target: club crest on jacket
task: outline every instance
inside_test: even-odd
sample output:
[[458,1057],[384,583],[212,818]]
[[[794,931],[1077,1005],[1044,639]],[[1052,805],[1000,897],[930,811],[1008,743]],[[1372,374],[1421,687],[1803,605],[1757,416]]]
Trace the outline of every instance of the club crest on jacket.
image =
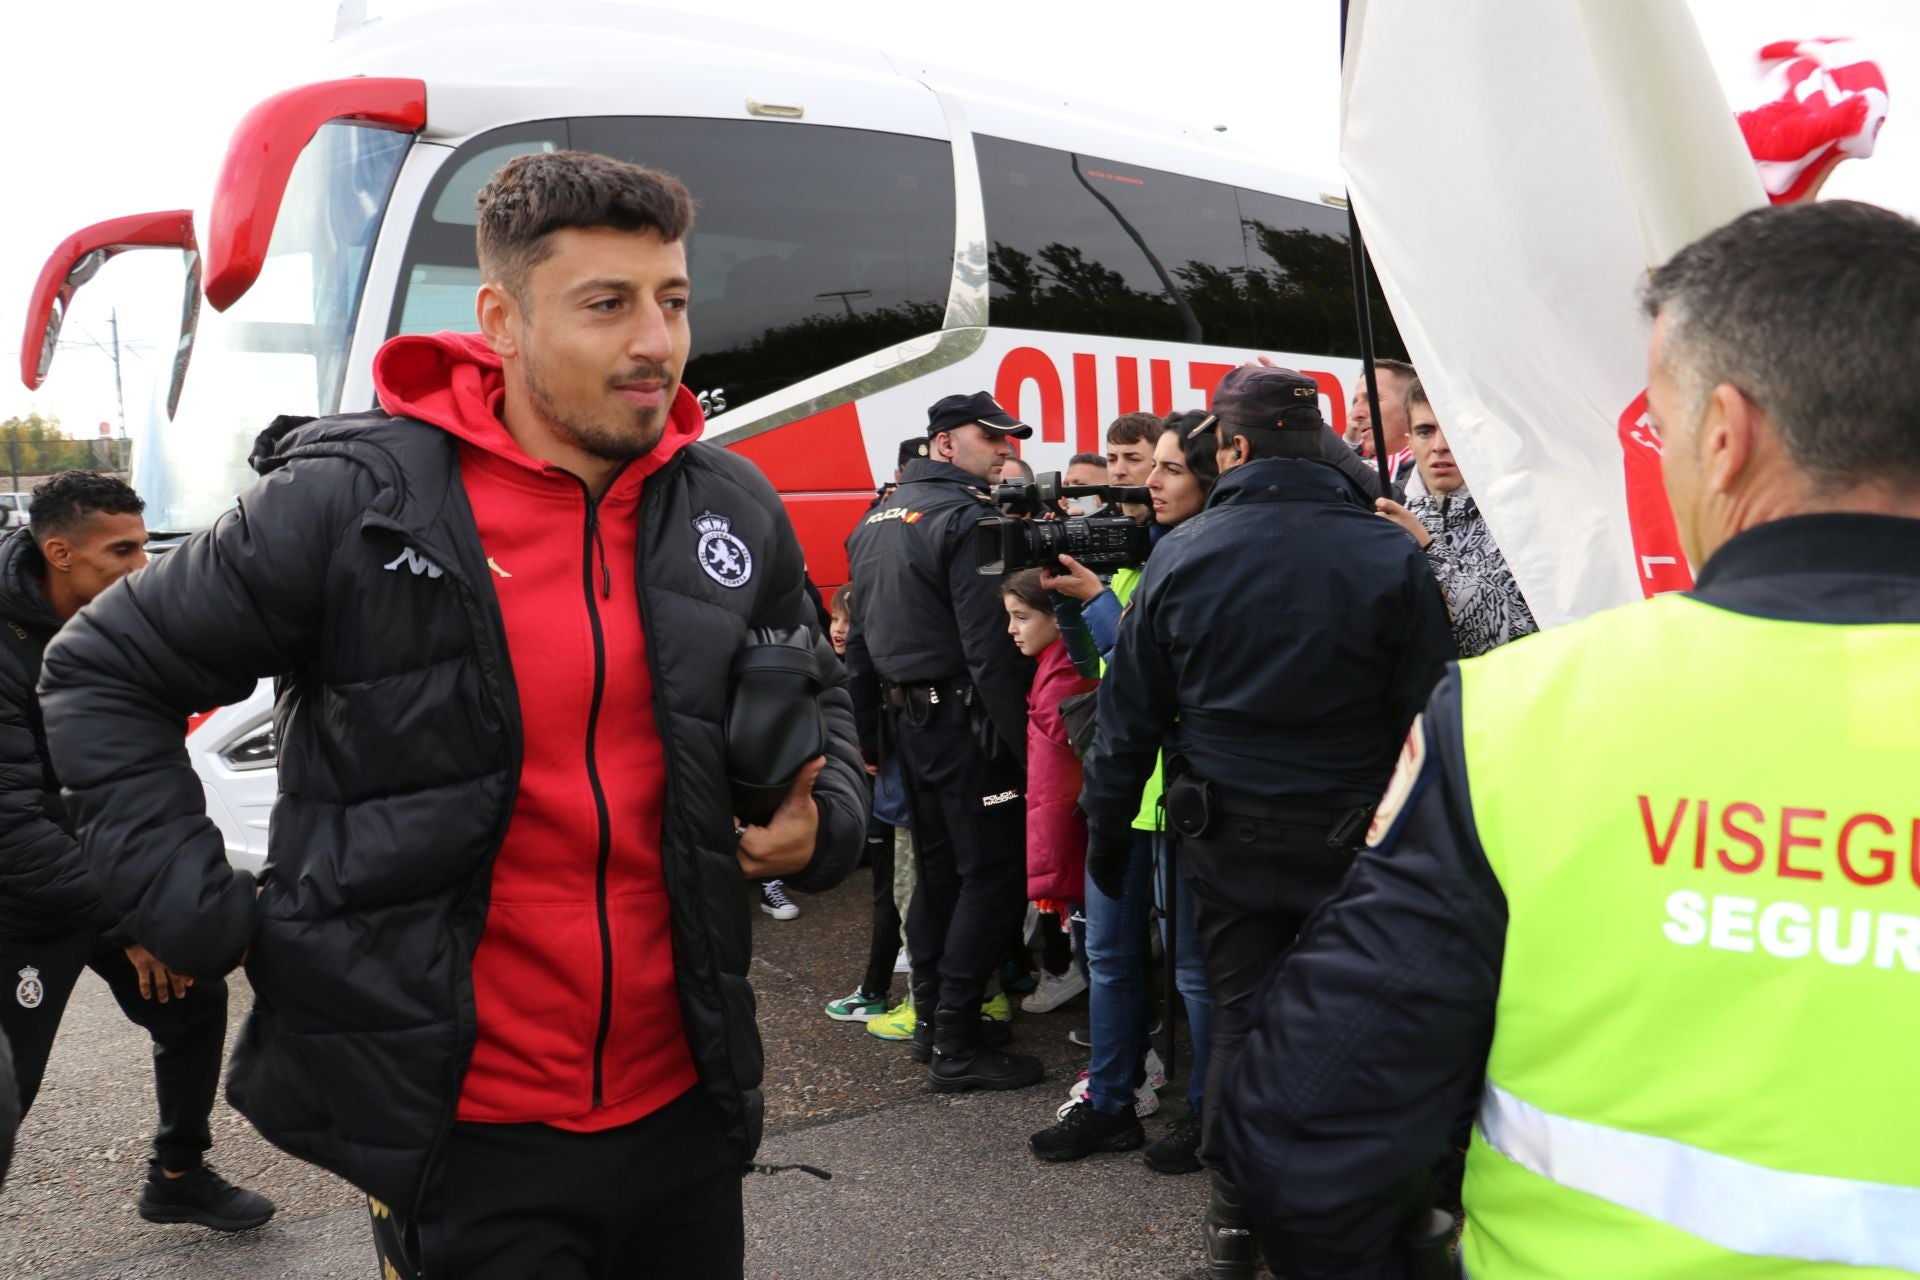
[[738,588],[748,583],[752,572],[752,558],[750,550],[742,540],[731,532],[730,518],[708,512],[692,521],[701,534],[696,549],[696,556],[701,567],[709,577],[725,588]]
[[19,971],[20,981],[16,989],[16,998],[19,1005],[24,1008],[31,1009],[38,1007],[42,1002],[44,997],[44,988],[39,976],[39,970],[31,964]]

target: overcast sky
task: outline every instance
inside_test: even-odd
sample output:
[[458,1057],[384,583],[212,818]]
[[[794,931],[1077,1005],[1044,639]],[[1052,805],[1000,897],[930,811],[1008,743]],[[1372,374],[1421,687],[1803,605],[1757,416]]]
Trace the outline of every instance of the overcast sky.
[[[0,153],[11,157],[12,172],[0,222],[0,418],[38,409],[83,432],[116,417],[112,362],[84,345],[65,347],[45,388],[29,394],[16,373],[27,297],[45,256],[62,236],[89,223],[125,213],[203,205],[229,133],[244,111],[268,94],[308,79],[334,27],[336,0],[16,0],[0,7]],[[863,38],[880,47],[1059,91],[1096,109],[1104,100],[1206,127],[1222,124],[1290,169],[1337,178],[1337,0],[1194,0],[1153,10],[1151,20],[1116,20],[1117,9],[1087,0],[970,0],[963,5],[907,5],[895,0],[669,0],[669,6]],[[1876,157],[1842,166],[1826,193],[1866,199],[1920,215],[1920,98],[1903,96],[1920,81],[1920,4],[1906,0],[1691,0],[1706,41],[1735,105],[1752,93],[1751,54],[1770,39],[1848,35],[1869,40],[1887,73],[1892,104]],[[128,420],[138,424],[166,365],[177,325],[178,257],[135,254],[116,261],[80,294],[66,338],[107,344],[107,309],[119,305]],[[440,0],[370,0],[375,16],[442,7]]]

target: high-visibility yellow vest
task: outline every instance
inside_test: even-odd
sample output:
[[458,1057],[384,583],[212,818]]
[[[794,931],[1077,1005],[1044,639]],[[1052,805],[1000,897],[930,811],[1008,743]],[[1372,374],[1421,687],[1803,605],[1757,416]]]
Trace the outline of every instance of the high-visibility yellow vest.
[[1920,626],[1815,624],[1753,618],[1676,596],[1609,612],[1461,665],[1462,728],[1473,819],[1511,913],[1485,1094],[1468,1163],[1463,1261],[1471,1279],[1723,1280],[1920,1275]]
[[[1156,831],[1160,824],[1158,812],[1164,788],[1164,752],[1156,760],[1154,772],[1144,787],[1140,810],[1132,825],[1135,830]],[[1123,609],[1129,605],[1131,597],[1141,578],[1141,568],[1134,566],[1123,566],[1114,572],[1109,586]]]

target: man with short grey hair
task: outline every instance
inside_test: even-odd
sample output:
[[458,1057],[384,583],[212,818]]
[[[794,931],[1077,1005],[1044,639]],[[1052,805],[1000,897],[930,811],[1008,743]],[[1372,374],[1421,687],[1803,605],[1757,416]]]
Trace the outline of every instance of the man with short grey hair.
[[[1410,442],[1410,427],[1406,409],[1406,393],[1418,377],[1415,367],[1400,360],[1381,358],[1374,361],[1375,377],[1383,403],[1379,415],[1392,482],[1397,487],[1403,487],[1416,472]],[[1348,411],[1346,441],[1371,462],[1375,445],[1373,433],[1374,410],[1364,377],[1358,377]]]
[[1264,989],[1261,1014],[1222,1100],[1225,1162],[1250,1204],[1275,1270],[1295,1279],[1421,1276],[1413,1254],[1443,1268],[1449,1224],[1428,1222],[1427,1168],[1462,1114],[1478,1109],[1467,1169],[1461,1262],[1474,1279],[1920,1273],[1918,1112],[1906,1105],[1914,1037],[1896,1009],[1920,979],[1920,870],[1907,855],[1919,831],[1920,736],[1913,731],[1920,610],[1920,225],[1866,204],[1834,202],[1757,210],[1704,237],[1653,273],[1647,289],[1650,412],[1664,439],[1663,475],[1684,549],[1699,571],[1694,590],[1607,612],[1457,665],[1411,732],[1361,858]]

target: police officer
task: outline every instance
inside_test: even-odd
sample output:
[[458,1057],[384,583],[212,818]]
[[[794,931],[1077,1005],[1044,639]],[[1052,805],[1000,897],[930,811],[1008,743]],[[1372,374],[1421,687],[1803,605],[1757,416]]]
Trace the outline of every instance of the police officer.
[[930,408],[924,455],[906,463],[899,487],[861,520],[847,542],[853,594],[847,661],[865,750],[877,760],[883,720],[905,770],[920,875],[907,920],[916,1019],[912,1056],[930,1063],[930,1086],[941,1092],[1026,1087],[1044,1076],[1039,1059],[1003,1052],[1008,1030],[979,1016],[985,986],[1018,927],[1024,906],[1024,810],[1026,697],[1033,668],[1007,637],[998,581],[975,572],[974,526],[996,512],[984,484],[993,465],[1013,455],[1010,440],[1030,438],[1032,430],[983,393],[945,397]]
[[1608,612],[1465,662],[1442,683],[1409,740],[1370,849],[1263,995],[1261,1020],[1229,1090],[1225,1151],[1287,1276],[1397,1277],[1394,1242],[1423,1204],[1425,1166],[1459,1114],[1479,1109],[1466,1180],[1463,1262],[1475,1280],[1604,1276],[1813,1278],[1920,1273],[1920,1111],[1911,1104],[1915,1036],[1908,1010],[1920,977],[1920,730],[1920,365],[1920,225],[1860,203],[1763,207],[1691,244],[1650,278],[1649,410],[1664,440],[1664,481],[1696,580],[1693,590]]
[[[1418,547],[1403,531],[1372,515],[1369,502],[1326,458],[1317,384],[1292,370],[1248,365],[1228,372],[1213,394],[1210,417],[1191,430],[1216,434],[1222,474],[1204,511],[1162,538],[1132,599],[1100,697],[1097,741],[1087,760],[1082,805],[1091,826],[1090,878],[1116,894],[1131,844],[1127,831],[1163,743],[1167,753],[1166,812],[1182,873],[1191,885],[1201,951],[1214,1004],[1206,1097],[1212,1098],[1244,1041],[1254,995],[1267,970],[1347,869],[1409,724],[1454,652],[1444,601]],[[1251,1245],[1232,1189],[1216,1172],[1208,1223],[1209,1252],[1218,1276],[1252,1275]],[[1201,1159],[1218,1170],[1217,1107],[1202,1113]]]

